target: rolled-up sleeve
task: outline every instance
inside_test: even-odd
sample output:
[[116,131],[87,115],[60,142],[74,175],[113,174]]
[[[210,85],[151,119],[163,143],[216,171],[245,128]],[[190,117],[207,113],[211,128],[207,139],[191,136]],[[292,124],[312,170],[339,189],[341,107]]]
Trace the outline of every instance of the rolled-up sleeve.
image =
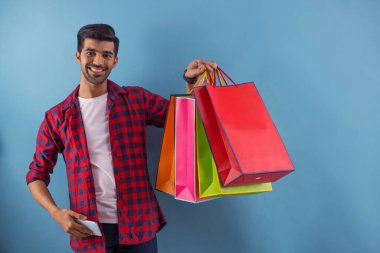
[[27,184],[37,180],[42,180],[47,186],[50,182],[50,174],[52,173],[57,160],[58,153],[62,153],[63,146],[60,138],[54,126],[53,121],[48,112],[47,112],[38,132],[36,144],[36,150],[32,162],[30,163],[29,170],[26,175]]
[[165,124],[165,121],[167,113],[169,102],[168,100],[164,98],[145,89],[143,89],[144,93],[144,97],[145,103],[147,124],[150,125],[155,125],[155,126],[163,128]]

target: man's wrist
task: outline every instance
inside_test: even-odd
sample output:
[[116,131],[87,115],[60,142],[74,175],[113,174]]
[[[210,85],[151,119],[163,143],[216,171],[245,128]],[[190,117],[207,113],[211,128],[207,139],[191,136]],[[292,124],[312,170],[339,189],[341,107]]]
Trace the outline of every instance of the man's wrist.
[[60,209],[58,206],[54,206],[50,208],[49,209],[48,211],[50,215],[54,218],[55,218],[56,214]]
[[186,76],[186,73],[187,69],[185,69],[183,73],[183,78],[187,83],[192,85],[196,83],[198,79],[198,77],[196,77],[190,78]]

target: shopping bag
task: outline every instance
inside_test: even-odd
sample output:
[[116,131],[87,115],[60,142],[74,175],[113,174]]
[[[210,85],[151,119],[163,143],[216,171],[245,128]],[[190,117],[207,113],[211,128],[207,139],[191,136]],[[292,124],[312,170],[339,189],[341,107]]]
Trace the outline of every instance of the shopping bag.
[[194,91],[196,100],[218,171],[219,178],[223,186],[236,186],[257,183],[274,182],[295,170],[279,134],[253,82],[239,84],[235,84],[231,78],[219,68],[217,72],[219,81],[225,83],[227,77],[234,85],[222,86],[216,86],[216,78],[211,78],[211,83],[208,83],[204,86],[195,87]]
[[272,191],[272,187],[271,183],[252,184],[248,185],[238,186],[222,187],[219,180],[218,175],[217,169],[215,163],[206,135],[203,124],[200,118],[198,110],[197,109],[196,116],[196,150],[197,152],[196,157],[198,172],[199,192],[199,196],[202,197],[220,196],[227,195],[248,194],[253,193],[268,192]]
[[175,106],[176,96],[171,96],[165,124],[163,138],[160,155],[157,172],[156,181],[156,189],[160,191],[164,192],[170,195],[174,196],[175,189],[174,174],[174,128]]
[[[210,198],[199,198],[198,183],[198,178],[195,160],[195,137],[188,138],[192,135],[195,136],[195,103],[193,98],[188,95],[179,94],[171,96],[165,125],[162,144],[158,166],[155,189],[173,196],[177,199],[196,203]],[[179,110],[177,107],[177,102],[179,105]],[[178,113],[178,119],[176,116]]]
[[195,203],[212,199],[210,198],[203,198],[199,196],[196,156],[196,128],[195,99],[190,97],[177,97],[175,107],[175,162],[174,160],[175,168],[175,198],[181,200]]

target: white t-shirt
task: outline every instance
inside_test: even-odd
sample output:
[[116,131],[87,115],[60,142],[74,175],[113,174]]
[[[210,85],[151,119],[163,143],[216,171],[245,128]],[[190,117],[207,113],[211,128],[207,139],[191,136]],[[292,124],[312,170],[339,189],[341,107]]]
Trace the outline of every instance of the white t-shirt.
[[108,92],[102,95],[94,98],[83,98],[79,97],[80,106],[86,134],[87,143],[95,186],[97,210],[98,212],[100,223],[118,223],[117,215],[116,188],[113,167],[109,133],[109,126],[108,115],[106,109]]

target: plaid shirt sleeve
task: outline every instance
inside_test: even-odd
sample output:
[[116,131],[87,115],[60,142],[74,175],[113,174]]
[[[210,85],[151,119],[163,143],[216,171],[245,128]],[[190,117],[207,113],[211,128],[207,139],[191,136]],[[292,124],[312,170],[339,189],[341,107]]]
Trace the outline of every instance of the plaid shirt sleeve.
[[63,145],[61,140],[58,134],[55,130],[49,112],[45,113],[45,118],[40,127],[38,132],[36,144],[36,149],[33,160],[30,164],[26,177],[27,184],[37,180],[42,180],[47,186],[50,182],[50,174],[53,173],[53,169],[56,163],[57,159],[58,153],[62,153]]
[[146,121],[147,125],[156,125],[154,126],[163,128],[165,124],[166,115],[169,102],[168,100],[164,98],[145,89],[143,89],[146,112]]

